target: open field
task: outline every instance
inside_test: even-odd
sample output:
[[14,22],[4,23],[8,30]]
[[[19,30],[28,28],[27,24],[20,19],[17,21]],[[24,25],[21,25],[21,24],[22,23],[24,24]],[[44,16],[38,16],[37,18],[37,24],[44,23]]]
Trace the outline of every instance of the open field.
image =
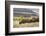
[[39,26],[39,22],[30,23],[26,23],[22,24],[24,23],[20,24],[16,24],[15,21],[13,26],[14,28],[25,27],[38,27]]
[[[23,18],[23,17],[14,17],[13,19],[15,20],[13,20],[13,26],[14,28],[20,28],[20,27],[38,27],[39,26],[39,21],[34,20],[35,22],[27,22],[27,21],[31,21],[32,19],[30,16],[29,18]],[[20,22],[24,22],[20,24]],[[26,20],[26,21],[25,20]],[[24,21],[25,21],[25,22]],[[26,23],[25,23],[26,22]]]

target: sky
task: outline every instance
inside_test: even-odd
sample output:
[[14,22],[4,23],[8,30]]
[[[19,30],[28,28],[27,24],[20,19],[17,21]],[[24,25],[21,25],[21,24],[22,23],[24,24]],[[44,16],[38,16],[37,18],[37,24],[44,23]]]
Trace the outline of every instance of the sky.
[[23,15],[24,16],[28,16],[32,15],[37,16],[39,15],[39,9],[35,9],[31,8],[32,9],[26,8],[14,8],[13,10],[14,16]]

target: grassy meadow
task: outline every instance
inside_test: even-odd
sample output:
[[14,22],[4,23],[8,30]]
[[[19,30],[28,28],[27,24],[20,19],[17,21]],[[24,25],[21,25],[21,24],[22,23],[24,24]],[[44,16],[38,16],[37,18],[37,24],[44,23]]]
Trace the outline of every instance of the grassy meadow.
[[[16,28],[27,27],[38,27],[39,26],[39,22],[38,21],[34,22],[30,22],[32,21],[32,17],[26,18],[21,16],[19,17],[13,17],[13,27]],[[25,22],[20,24],[19,22],[21,22],[22,20],[22,22],[26,20],[27,22],[29,19],[30,23],[26,22],[25,24]]]

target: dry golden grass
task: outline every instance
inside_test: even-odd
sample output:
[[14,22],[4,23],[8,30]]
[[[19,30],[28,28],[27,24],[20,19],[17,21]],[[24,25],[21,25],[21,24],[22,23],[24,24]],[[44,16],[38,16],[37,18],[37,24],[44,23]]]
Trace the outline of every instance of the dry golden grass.
[[[26,27],[38,27],[39,26],[39,22],[35,22],[29,23],[24,23],[20,24],[17,22],[15,21],[19,21],[23,19],[23,17],[13,17],[13,27],[15,28]],[[28,18],[31,19],[33,18]]]
[[13,27],[15,28],[24,27],[38,27],[39,26],[39,22],[34,22],[36,23],[23,23],[25,24],[21,23],[23,24],[18,24],[14,23]]

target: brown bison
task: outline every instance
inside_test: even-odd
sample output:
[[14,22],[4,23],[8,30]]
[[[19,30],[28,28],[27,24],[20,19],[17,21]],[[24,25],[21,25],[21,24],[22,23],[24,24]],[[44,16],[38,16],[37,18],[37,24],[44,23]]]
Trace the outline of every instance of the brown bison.
[[35,22],[39,22],[39,17],[31,17],[32,19],[27,18],[29,19],[24,19],[19,22],[19,24],[24,23],[28,23]]

